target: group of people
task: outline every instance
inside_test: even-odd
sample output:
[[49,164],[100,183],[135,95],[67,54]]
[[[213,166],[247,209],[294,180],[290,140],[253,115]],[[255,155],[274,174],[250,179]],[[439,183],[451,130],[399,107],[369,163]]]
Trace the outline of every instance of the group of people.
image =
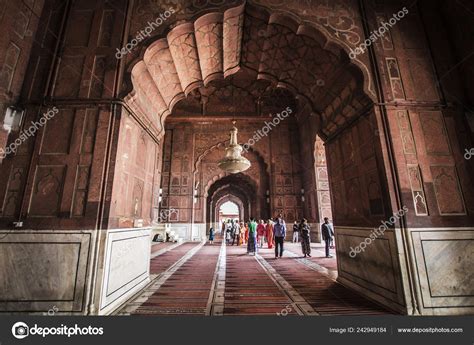
[[222,233],[225,239],[227,245],[247,245],[249,248],[249,252],[255,252],[258,247],[262,248],[266,243],[269,248],[273,248],[274,241],[273,230],[273,221],[269,219],[266,222],[262,219],[257,223],[255,219],[251,218],[249,222],[229,220],[222,223]]
[[[246,245],[248,254],[256,254],[259,247],[263,248],[265,243],[270,250],[275,246],[275,258],[281,258],[283,255],[283,246],[287,231],[285,222],[280,213],[276,218],[265,221],[261,219],[258,222],[253,218],[248,222],[230,220],[223,222],[221,232],[225,240],[227,245],[238,245],[236,246]],[[297,242],[300,240],[304,257],[311,257],[311,240],[310,235],[311,229],[306,219],[303,218],[300,222],[295,221],[293,228],[293,242]],[[329,249],[334,235],[334,231],[327,217],[321,227],[323,239],[326,245],[326,257],[332,257],[329,253]],[[216,231],[211,227],[210,229],[209,240],[212,245]]]
[[[311,241],[310,236],[310,227],[308,224],[306,219],[302,219],[301,222],[295,221],[293,225],[293,242],[301,242],[302,250],[304,257],[311,257],[311,249],[310,245]],[[325,243],[325,253],[327,258],[332,258],[329,249],[333,247],[334,231],[332,225],[327,217],[325,217],[324,222],[321,226],[321,232],[322,238]]]

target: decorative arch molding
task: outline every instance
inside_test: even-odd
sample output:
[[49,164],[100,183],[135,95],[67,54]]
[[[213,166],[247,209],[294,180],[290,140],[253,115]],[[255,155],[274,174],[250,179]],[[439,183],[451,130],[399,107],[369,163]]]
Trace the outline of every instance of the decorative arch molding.
[[229,201],[232,202],[238,206],[239,210],[239,215],[240,217],[244,217],[244,211],[245,209],[243,201],[241,200],[237,197],[233,195],[225,195],[216,201],[214,209],[214,216],[216,216],[221,206],[225,203]]
[[262,206],[257,195],[257,184],[248,176],[241,174],[235,174],[231,175],[226,175],[221,178],[214,181],[206,191],[205,195],[206,205],[206,221],[209,223],[213,221],[216,213],[216,205],[221,199],[231,195],[240,200],[241,200],[243,207],[242,217],[248,218],[252,210],[260,209]]
[[230,182],[219,187],[214,191],[213,191],[212,195],[207,195],[207,197],[212,197],[212,198],[216,195],[222,195],[226,193],[232,193],[236,192],[241,196],[245,196],[245,193],[250,191],[249,189],[245,190],[244,189],[246,188],[243,188],[237,185],[231,185]]
[[[181,23],[172,29],[166,36],[151,43],[145,50],[140,60],[134,61],[129,70],[133,90],[125,97],[131,108],[149,114],[149,119],[158,117],[161,130],[167,116],[171,114],[175,106],[192,92],[208,85],[217,80],[238,75],[250,79],[266,81],[273,87],[286,88],[296,96],[307,100],[315,113],[321,114],[321,130],[326,137],[333,134],[341,127],[361,115],[375,98],[369,71],[362,61],[349,58],[350,46],[329,33],[328,28],[318,23],[304,21],[296,15],[244,2],[240,5],[221,12],[206,13],[192,22]],[[318,86],[318,80],[324,80],[325,88]]]
[[[230,175],[225,173],[221,173],[221,174],[214,176],[206,185],[204,191],[203,196],[207,198],[209,196],[209,192],[212,186],[217,182],[222,180],[226,178],[230,180],[233,177],[238,176],[239,180],[251,187],[250,191],[252,191],[256,194],[258,183],[258,181],[256,181],[251,177],[242,173]],[[235,187],[235,185],[232,187],[242,190],[242,188],[240,187]],[[215,191],[211,191],[213,194],[214,192]]]

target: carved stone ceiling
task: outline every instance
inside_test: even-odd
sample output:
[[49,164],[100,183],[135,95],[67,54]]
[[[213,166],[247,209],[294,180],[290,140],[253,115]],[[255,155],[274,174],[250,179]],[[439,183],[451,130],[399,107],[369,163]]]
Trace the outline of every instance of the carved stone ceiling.
[[236,104],[243,115],[260,114],[262,102],[275,105],[276,99],[282,102],[295,102],[292,95],[309,107],[318,120],[323,136],[331,135],[355,117],[360,116],[371,102],[363,91],[363,74],[349,59],[346,53],[313,27],[303,25],[284,15],[270,15],[265,9],[245,4],[225,11],[205,14],[194,21],[180,24],[173,28],[166,37],[153,42],[146,50],[142,60],[134,65],[131,74],[134,90],[125,98],[131,107],[145,114],[150,118],[157,117],[159,122],[158,127],[162,130],[166,117],[172,113],[213,115],[221,112],[234,113]]
[[297,102],[293,94],[285,88],[273,88],[271,83],[265,80],[256,80],[243,76],[246,73],[237,73],[225,79],[213,80],[208,85],[195,89],[184,99],[178,102],[173,111],[173,117],[208,116],[230,116],[238,118],[240,116],[265,116],[279,112],[289,107],[296,112]]

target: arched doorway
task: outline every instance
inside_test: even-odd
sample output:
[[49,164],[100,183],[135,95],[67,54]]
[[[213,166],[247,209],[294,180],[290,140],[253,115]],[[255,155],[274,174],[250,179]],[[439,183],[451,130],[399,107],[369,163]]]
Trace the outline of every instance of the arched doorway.
[[228,202],[234,203],[239,209],[239,219],[243,221],[247,220],[251,217],[260,217],[259,213],[264,213],[266,218],[269,212],[267,206],[263,204],[258,196],[257,187],[256,183],[246,175],[239,173],[240,174],[227,175],[216,181],[209,187],[206,197],[206,208],[207,212],[206,219],[206,225],[207,231],[212,226],[218,229],[220,225],[219,220],[219,211],[222,205]]
[[217,231],[221,228],[221,224],[225,222],[239,222],[240,220],[241,205],[229,200],[223,201],[225,202],[220,201],[216,207],[216,222],[218,226]]

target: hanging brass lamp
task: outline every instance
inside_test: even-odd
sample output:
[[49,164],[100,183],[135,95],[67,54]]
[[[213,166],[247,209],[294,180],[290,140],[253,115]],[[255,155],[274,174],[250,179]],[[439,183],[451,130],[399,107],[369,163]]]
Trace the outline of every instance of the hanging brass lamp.
[[235,121],[233,121],[233,126],[230,132],[230,138],[229,145],[225,149],[226,153],[224,158],[218,163],[219,168],[231,174],[242,172],[248,169],[251,165],[250,161],[246,158],[241,155],[243,148],[238,143],[237,136],[238,130],[235,126]]

